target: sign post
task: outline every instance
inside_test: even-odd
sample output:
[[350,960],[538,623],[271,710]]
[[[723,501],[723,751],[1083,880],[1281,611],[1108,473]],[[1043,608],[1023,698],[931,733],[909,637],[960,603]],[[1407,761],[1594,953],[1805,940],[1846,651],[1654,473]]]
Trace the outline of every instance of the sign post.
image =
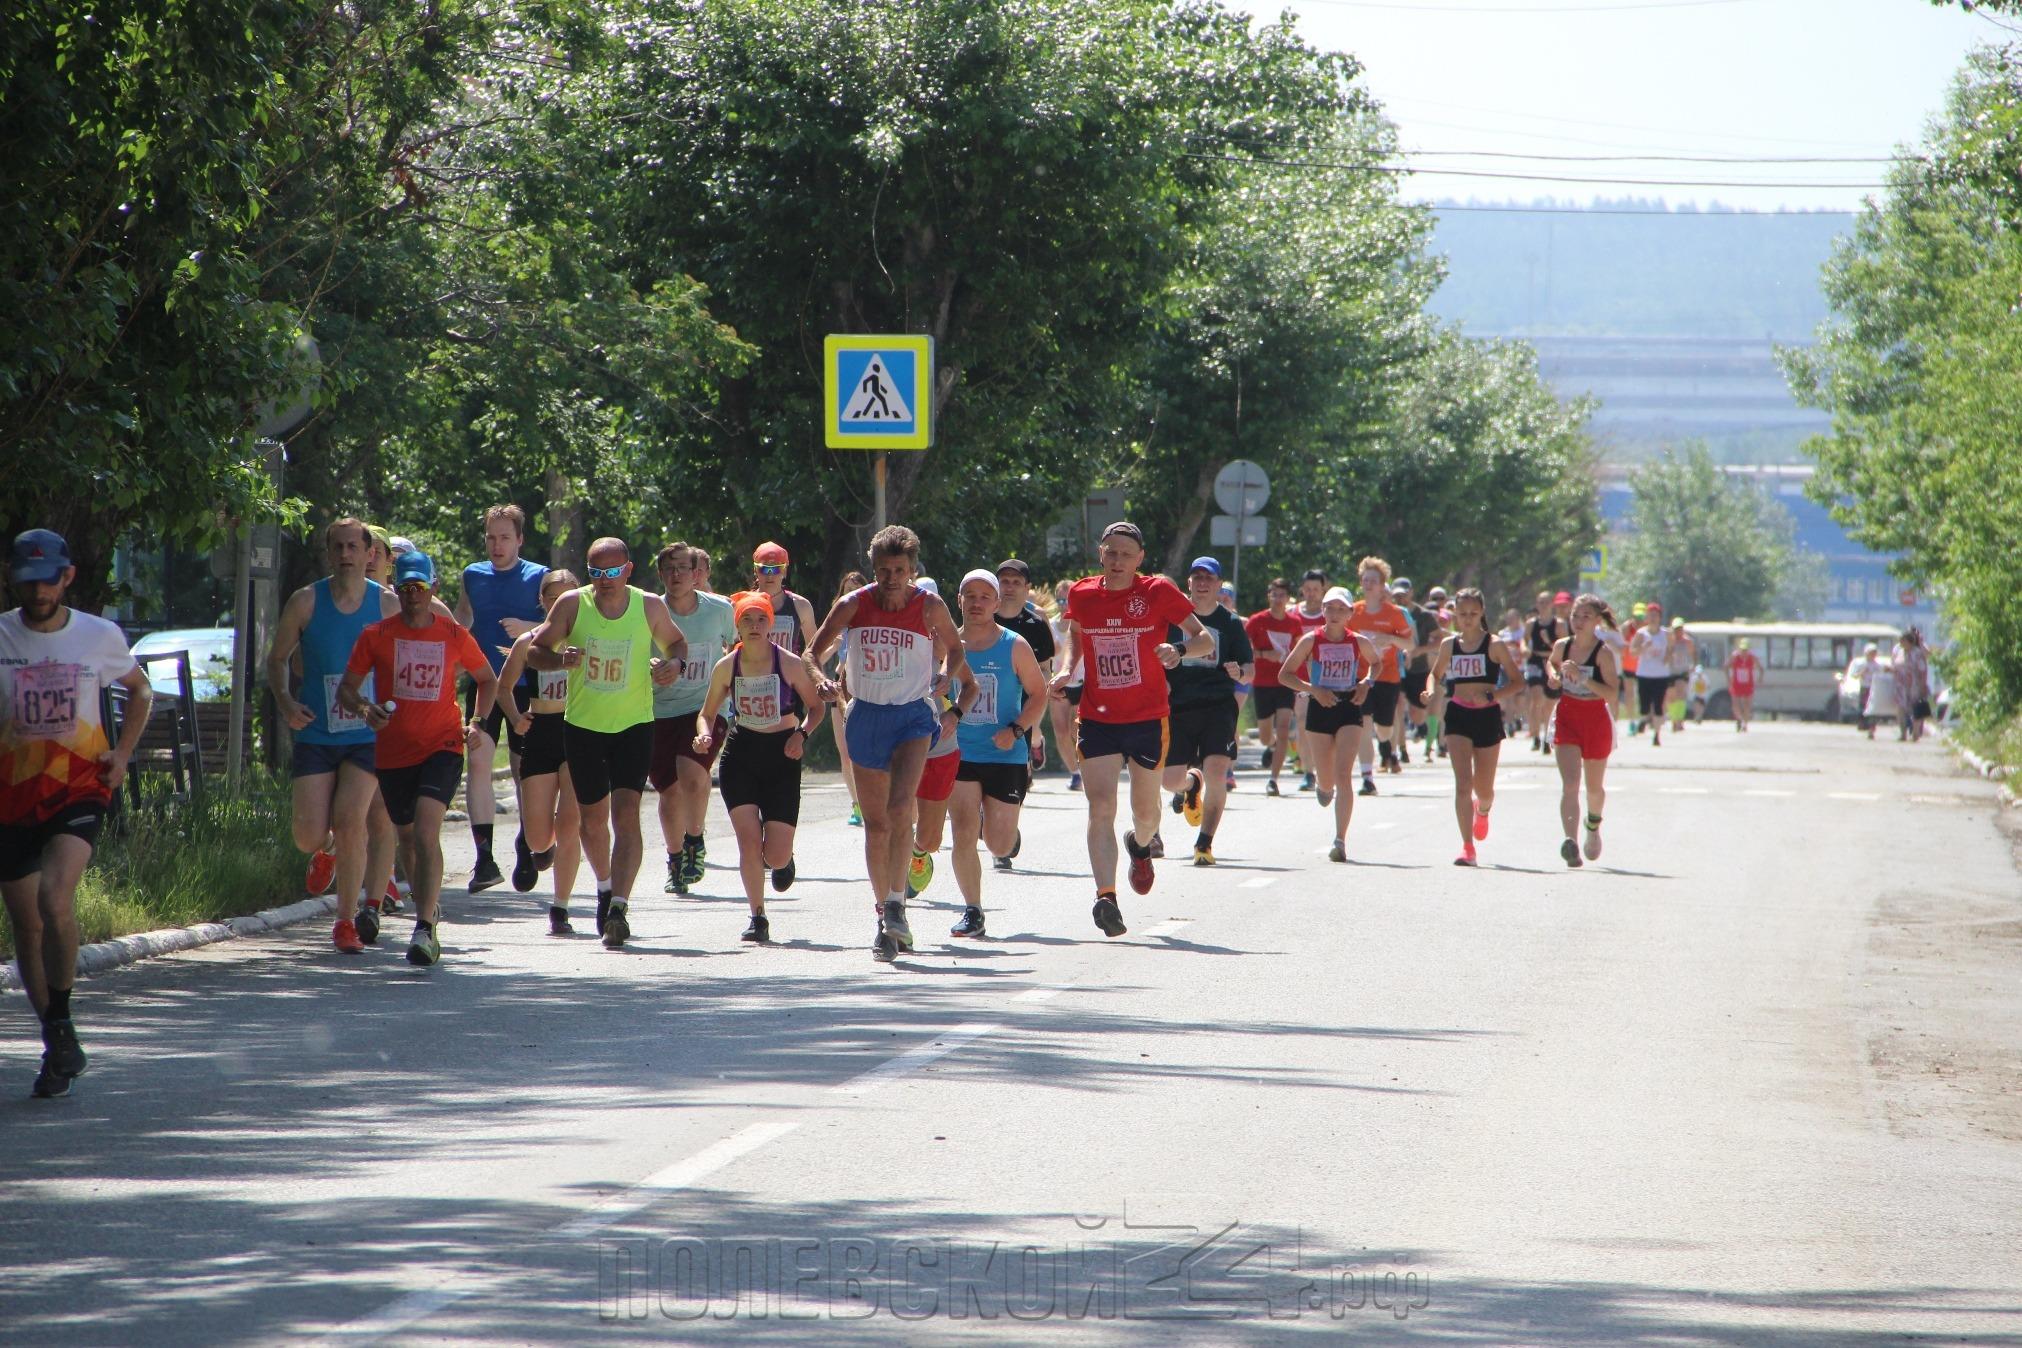
[[[1215,477],[1214,490],[1216,502],[1234,520],[1229,531],[1234,550],[1232,583],[1236,586],[1239,608],[1241,604],[1240,573],[1242,548],[1246,545],[1261,546],[1266,536],[1266,522],[1259,515],[1270,499],[1269,480],[1266,471],[1252,461],[1237,459],[1225,464]],[[1222,521],[1218,519],[1211,524],[1211,543],[1221,545]]]
[[827,448],[874,451],[874,530],[887,524],[887,450],[925,450],[932,445],[933,338],[919,334],[830,334],[824,341],[824,429]]

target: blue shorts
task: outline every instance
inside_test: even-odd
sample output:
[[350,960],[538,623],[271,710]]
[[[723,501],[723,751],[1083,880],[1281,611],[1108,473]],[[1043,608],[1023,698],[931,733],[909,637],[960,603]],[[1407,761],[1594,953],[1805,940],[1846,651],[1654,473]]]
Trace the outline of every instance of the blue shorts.
[[290,776],[294,778],[334,773],[346,762],[353,763],[368,774],[376,771],[376,742],[337,744],[313,743],[296,738],[291,751]]
[[925,699],[892,705],[872,703],[860,697],[852,701],[845,729],[850,756],[856,765],[878,771],[888,771],[894,754],[900,745],[913,739],[925,739],[931,744],[938,737],[939,723]]

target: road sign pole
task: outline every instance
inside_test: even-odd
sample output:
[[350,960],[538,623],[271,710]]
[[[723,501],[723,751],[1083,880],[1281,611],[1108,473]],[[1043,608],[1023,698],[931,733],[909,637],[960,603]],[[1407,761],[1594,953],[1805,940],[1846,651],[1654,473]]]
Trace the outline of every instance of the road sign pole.
[[1240,574],[1245,515],[1248,497],[1246,490],[1239,500],[1239,508],[1236,518],[1236,528],[1233,561],[1233,582],[1236,592],[1237,606],[1239,610],[1243,602],[1240,584]]
[[883,530],[887,523],[887,454],[883,450],[874,454],[874,516],[873,531]]

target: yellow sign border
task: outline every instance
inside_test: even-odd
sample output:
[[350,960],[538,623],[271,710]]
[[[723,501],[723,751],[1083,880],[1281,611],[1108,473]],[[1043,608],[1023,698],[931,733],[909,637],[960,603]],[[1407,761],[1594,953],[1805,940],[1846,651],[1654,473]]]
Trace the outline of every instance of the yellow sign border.
[[[823,383],[825,444],[830,449],[861,450],[926,450],[932,445],[933,434],[932,392],[934,376],[932,336],[913,334],[832,334],[825,336]],[[841,428],[841,392],[839,374],[839,355],[844,352],[887,352],[899,350],[912,352],[915,357],[914,387],[909,394],[909,402],[916,415],[916,431],[910,434],[844,433]]]

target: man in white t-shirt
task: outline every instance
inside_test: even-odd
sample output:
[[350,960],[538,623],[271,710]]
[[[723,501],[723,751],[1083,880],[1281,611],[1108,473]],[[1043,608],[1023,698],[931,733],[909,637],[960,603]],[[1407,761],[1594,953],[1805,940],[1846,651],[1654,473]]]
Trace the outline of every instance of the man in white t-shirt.
[[[7,575],[18,607],[0,615],[0,881],[22,981],[42,1025],[44,1056],[31,1093],[38,1098],[62,1096],[87,1066],[70,1011],[79,942],[74,903],[76,885],[89,862],[108,806],[152,712],[152,691],[117,624],[67,607],[62,601],[76,574],[64,540],[51,530],[31,529],[13,539]],[[110,742],[101,714],[100,692],[116,681],[128,697],[117,744]]]

